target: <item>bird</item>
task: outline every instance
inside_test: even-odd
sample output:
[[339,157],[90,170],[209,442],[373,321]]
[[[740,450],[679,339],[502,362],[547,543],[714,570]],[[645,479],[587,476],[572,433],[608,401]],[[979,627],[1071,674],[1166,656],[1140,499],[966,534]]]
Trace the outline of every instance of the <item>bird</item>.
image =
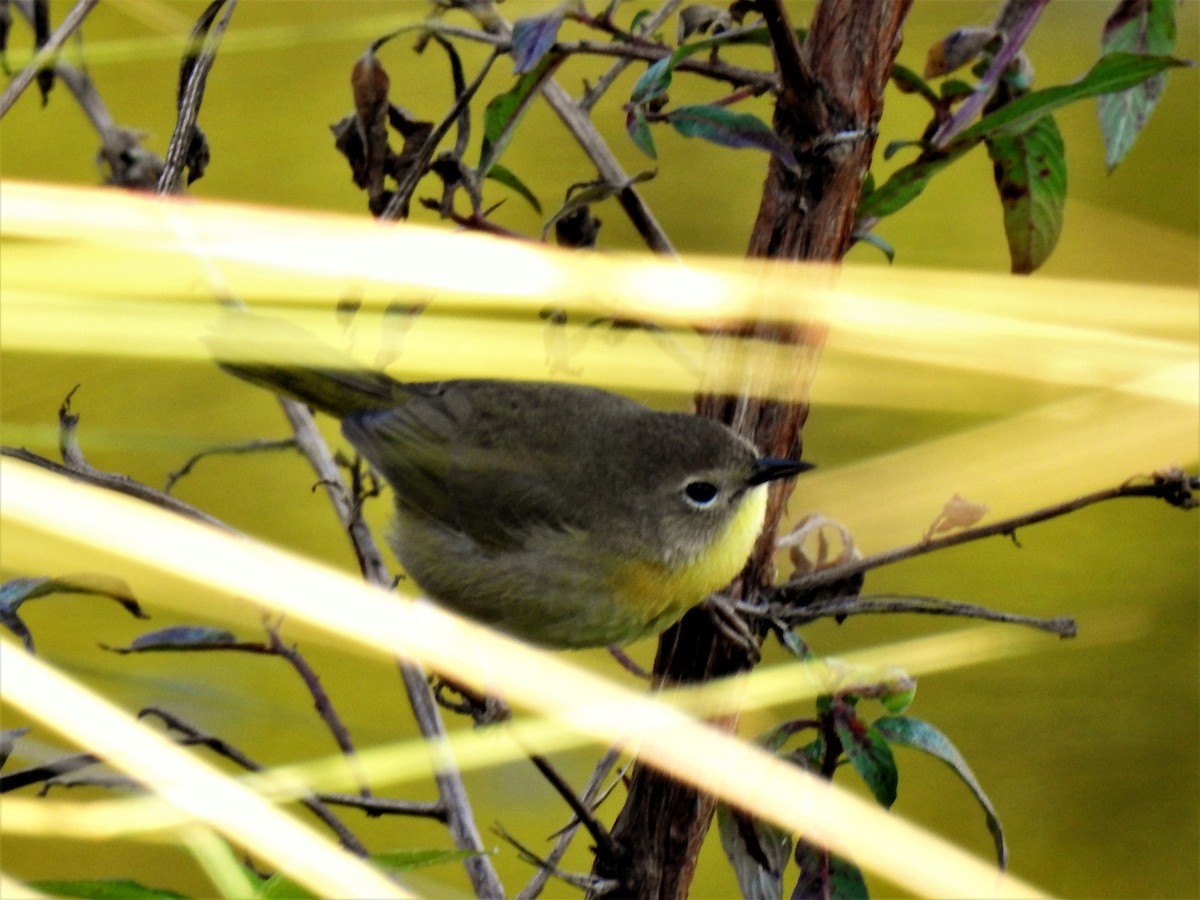
[[388,540],[405,572],[430,599],[471,619],[537,645],[560,650],[622,645],[664,630],[731,580],[744,566],[764,523],[768,484],[813,468],[807,461],[762,457],[752,443],[721,423],[686,413],[657,411],[630,398],[589,385],[479,378],[409,383],[360,365],[294,325],[242,312],[210,341],[220,367],[244,380],[294,398],[339,419],[344,437],[393,490],[395,515]]

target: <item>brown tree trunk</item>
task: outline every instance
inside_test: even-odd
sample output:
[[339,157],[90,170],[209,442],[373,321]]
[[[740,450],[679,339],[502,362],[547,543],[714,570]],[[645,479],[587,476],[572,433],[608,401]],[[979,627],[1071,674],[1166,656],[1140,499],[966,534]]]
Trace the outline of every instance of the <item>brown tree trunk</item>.
[[[780,0],[761,0],[759,6],[771,31],[783,88],[774,111],[774,129],[791,143],[800,166],[791,171],[773,156],[748,252],[752,256],[799,260],[839,261],[850,245],[861,185],[870,165],[883,104],[883,91],[900,45],[900,29],[913,0],[820,0],[804,44],[799,44]],[[685,898],[692,882],[697,856],[714,812],[715,798],[639,764],[633,773],[626,802],[611,831],[618,859],[597,859],[595,874],[621,881],[625,895],[643,898]],[[698,682],[748,669],[752,664],[747,651],[716,632],[706,611],[694,610],[661,637],[654,669],[656,683],[664,685]],[[784,403],[751,397],[703,395],[697,398],[697,412],[733,424],[754,441],[765,455],[786,456],[799,453],[807,402]],[[774,579],[773,548],[789,487],[774,487],[763,535],[741,576],[729,589],[734,596],[751,596]],[[819,336],[806,326],[750,324],[733,333],[794,345],[798,353],[809,352]],[[714,724],[732,730],[738,719],[731,717]]]

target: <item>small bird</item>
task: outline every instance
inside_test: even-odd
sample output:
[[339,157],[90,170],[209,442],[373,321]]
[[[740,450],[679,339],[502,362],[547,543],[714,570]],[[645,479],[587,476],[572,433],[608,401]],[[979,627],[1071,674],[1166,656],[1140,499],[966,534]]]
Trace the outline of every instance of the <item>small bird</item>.
[[[452,610],[530,642],[553,648],[579,648],[622,644],[660,632],[739,573],[763,527],[768,483],[812,468],[799,460],[761,458],[751,443],[716,421],[687,414],[655,411],[628,398],[593,387],[556,383],[477,379],[408,384],[356,364],[284,322],[268,322],[271,361],[249,349],[263,343],[220,333],[212,342],[220,367],[246,380],[290,396],[339,418],[344,436],[394,490],[396,519],[389,541],[406,572],[430,598]],[[262,335],[261,320],[240,312],[237,333]],[[292,365],[279,347],[296,347],[305,363]]]

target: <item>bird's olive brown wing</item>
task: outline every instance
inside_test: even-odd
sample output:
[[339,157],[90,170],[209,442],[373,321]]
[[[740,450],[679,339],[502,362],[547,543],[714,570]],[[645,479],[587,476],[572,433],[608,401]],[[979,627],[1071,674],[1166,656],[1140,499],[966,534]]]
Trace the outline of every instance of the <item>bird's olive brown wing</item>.
[[455,516],[445,487],[450,463],[450,448],[456,433],[456,424],[440,404],[413,397],[407,404],[386,410],[365,410],[346,416],[342,421],[342,433],[395,491],[397,503],[451,526],[455,525]]
[[357,412],[343,420],[343,433],[394,489],[400,506],[452,528],[474,541],[485,551],[496,553],[525,548],[532,532],[550,529],[569,531],[578,526],[569,503],[557,483],[553,454],[546,454],[528,439],[528,423],[519,415],[497,418],[494,409],[479,409],[477,405],[488,401],[469,389],[469,383],[450,383],[413,396],[408,403],[390,410]]

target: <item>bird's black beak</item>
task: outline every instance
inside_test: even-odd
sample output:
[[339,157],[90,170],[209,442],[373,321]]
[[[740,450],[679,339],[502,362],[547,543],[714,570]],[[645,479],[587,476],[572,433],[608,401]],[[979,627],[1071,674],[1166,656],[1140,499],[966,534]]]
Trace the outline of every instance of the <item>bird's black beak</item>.
[[754,469],[746,481],[747,486],[755,486],[779,479],[797,475],[816,467],[813,463],[798,460],[774,458],[763,458],[756,461]]

